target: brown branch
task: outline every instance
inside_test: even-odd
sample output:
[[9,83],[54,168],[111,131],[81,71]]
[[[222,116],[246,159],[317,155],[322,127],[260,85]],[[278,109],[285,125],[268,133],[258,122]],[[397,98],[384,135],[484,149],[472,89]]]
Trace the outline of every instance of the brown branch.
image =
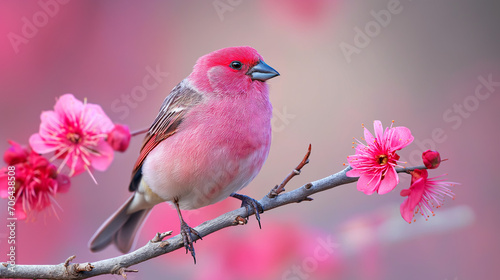
[[[0,265],[0,278],[23,279],[84,279],[105,274],[119,274],[126,278],[126,272],[137,272],[137,270],[128,270],[127,268],[131,266],[179,249],[183,247],[183,243],[182,236],[179,234],[165,241],[161,240],[170,234],[168,233],[158,234],[144,246],[134,251],[127,254],[112,258],[88,263],[77,264],[69,265],[74,258],[73,256],[67,259],[64,263],[57,265],[16,265],[14,266],[7,264]],[[321,179],[306,184],[292,191],[283,193],[271,198],[266,195],[264,198],[259,201],[265,211],[266,211],[292,203],[311,200],[310,196],[316,193],[328,190],[338,186],[354,182],[359,178],[345,176],[346,174],[352,168],[349,166],[337,173]],[[243,207],[238,209],[228,212],[212,220],[204,222],[195,228],[202,237],[206,236],[227,227],[244,224],[244,220],[254,212],[247,213],[247,209]],[[403,168],[396,169],[398,173],[411,171],[415,169],[424,169],[426,166],[415,166],[417,167]],[[308,158],[310,153],[310,148],[304,159],[297,168],[298,171],[308,162]],[[283,185],[296,175],[289,176],[289,180],[285,179]],[[193,241],[198,239],[196,236]]]
[[305,165],[309,163],[309,158],[311,153],[311,149],[312,147],[310,143],[309,145],[308,150],[302,161],[299,164],[282,182],[279,186],[277,185],[271,190],[267,196],[270,198],[274,198],[275,197],[285,190],[284,188],[289,181],[294,177],[298,175],[300,175],[301,170]]

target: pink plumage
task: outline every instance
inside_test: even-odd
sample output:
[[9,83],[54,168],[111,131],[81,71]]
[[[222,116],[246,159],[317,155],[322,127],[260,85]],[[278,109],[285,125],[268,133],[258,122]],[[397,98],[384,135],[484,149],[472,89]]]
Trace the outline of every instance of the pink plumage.
[[129,189],[135,193],[122,207],[100,227],[90,242],[91,250],[98,251],[113,243],[123,252],[129,251],[136,232],[153,206],[164,201],[170,202],[177,208],[181,222],[181,232],[185,238],[185,247],[190,250],[193,256],[192,235],[202,237],[183,221],[180,209],[195,209],[221,201],[246,186],[259,172],[267,157],[271,141],[271,121],[272,112],[266,80],[279,75],[277,71],[266,64],[256,50],[250,47],[232,47],[216,51],[199,58],[190,75],[175,87],[162,104],[158,115],[146,135],[142,149],[133,171],[132,180]]

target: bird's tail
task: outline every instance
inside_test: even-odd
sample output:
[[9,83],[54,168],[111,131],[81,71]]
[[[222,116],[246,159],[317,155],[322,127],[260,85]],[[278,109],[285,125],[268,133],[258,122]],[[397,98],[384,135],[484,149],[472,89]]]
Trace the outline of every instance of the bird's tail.
[[104,249],[112,243],[114,243],[119,250],[123,253],[127,253],[131,248],[135,238],[135,235],[152,208],[143,209],[136,211],[130,211],[132,202],[135,195],[132,195],[118,210],[103,223],[90,240],[89,245],[91,251],[96,252]]

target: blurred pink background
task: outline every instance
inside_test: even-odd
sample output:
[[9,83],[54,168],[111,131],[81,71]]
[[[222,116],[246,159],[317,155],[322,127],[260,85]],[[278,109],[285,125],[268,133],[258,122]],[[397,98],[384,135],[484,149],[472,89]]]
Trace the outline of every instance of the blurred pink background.
[[[362,137],[361,122],[371,129],[372,121],[378,119],[388,126],[391,120],[412,130],[416,142],[399,153],[412,164],[423,149],[434,148],[449,160],[429,176],[448,173],[447,179],[462,183],[454,189],[457,198],[436,211],[436,216],[407,225],[399,214],[400,190],[409,186],[409,178],[405,175],[395,191],[385,195],[366,196],[350,184],[313,196],[314,201],[279,208],[262,214],[262,231],[252,216],[247,226],[225,229],[196,243],[198,265],[181,250],[135,266],[139,273],[129,273],[128,279],[382,279],[495,279],[500,243],[497,235],[500,228],[497,173],[500,108],[500,36],[498,32],[500,3],[496,1],[414,1],[406,0],[348,1],[306,0],[232,1],[27,1],[3,0],[0,4],[0,95],[0,152],[6,150],[8,138],[26,144],[30,135],[38,131],[40,112],[53,109],[55,98],[65,93],[99,104],[114,122],[127,124],[133,130],[149,127],[168,92],[189,73],[197,58],[216,49],[239,45],[253,45],[282,76],[269,81],[274,108],[273,139],[270,155],[260,175],[242,192],[259,199],[283,179],[301,159],[309,143],[313,146],[310,164],[288,186],[287,191],[339,171],[350,153],[352,137]],[[141,145],[142,137],[135,137],[127,153],[115,153],[115,161],[106,172],[94,172],[99,186],[86,174],[73,178],[70,192],[57,196],[59,220],[48,212],[40,214],[35,222],[19,222],[16,234],[18,264],[57,264],[74,254],[78,262],[94,261],[119,255],[115,248],[92,254],[87,248],[87,242],[97,228],[129,195],[127,190],[129,175]],[[152,238],[157,231],[180,231],[175,211],[166,204],[156,207],[140,234],[139,246]],[[238,200],[228,199],[221,203],[184,215],[193,227],[226,211],[240,207]],[[133,99],[125,100],[150,72],[155,70],[163,73],[156,87]],[[0,262],[7,260],[6,228],[0,231]],[[336,244],[319,259],[314,252],[326,239]],[[483,86],[481,99],[474,94],[481,78],[493,80],[489,89]],[[6,220],[6,200],[0,200],[0,219]],[[122,279],[107,275],[95,279]],[[432,138],[439,130],[442,136]]]

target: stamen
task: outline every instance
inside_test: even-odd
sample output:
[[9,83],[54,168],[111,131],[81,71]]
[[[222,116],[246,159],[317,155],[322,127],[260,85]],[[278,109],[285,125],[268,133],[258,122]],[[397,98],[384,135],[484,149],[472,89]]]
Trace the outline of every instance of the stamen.
[[[72,147],[68,147],[68,152],[62,163],[60,164],[57,170],[57,173],[60,173],[65,164],[67,163],[70,157],[71,153],[74,148]],[[70,177],[73,175],[70,173],[69,177]],[[69,151],[70,150],[72,151]]]
[[98,185],[98,184],[95,178],[90,170],[86,165],[85,168],[86,169],[90,176],[93,180],[96,185]]

